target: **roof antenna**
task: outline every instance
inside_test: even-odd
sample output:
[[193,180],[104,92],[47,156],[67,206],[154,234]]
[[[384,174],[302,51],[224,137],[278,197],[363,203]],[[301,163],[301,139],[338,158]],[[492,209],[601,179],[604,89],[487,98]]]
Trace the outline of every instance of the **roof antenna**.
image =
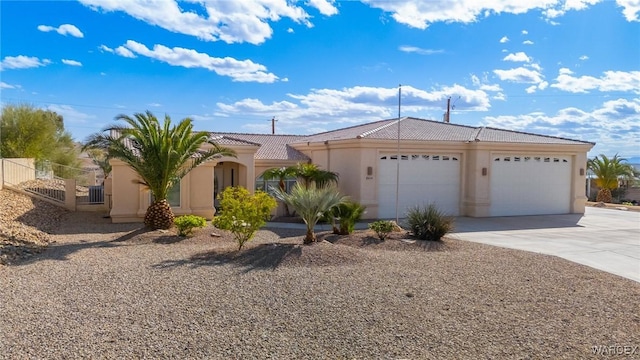
[[279,121],[275,118],[275,116],[269,121],[271,121],[272,129],[272,135],[276,134],[275,133],[275,122]]

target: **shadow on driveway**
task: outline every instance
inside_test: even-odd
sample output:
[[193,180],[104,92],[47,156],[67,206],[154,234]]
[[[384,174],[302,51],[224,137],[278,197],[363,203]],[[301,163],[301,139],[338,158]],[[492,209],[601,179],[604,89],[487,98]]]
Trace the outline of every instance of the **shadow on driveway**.
[[562,214],[560,215],[519,216],[507,217],[489,217],[485,218],[459,217],[455,218],[455,228],[454,233],[493,231],[526,230],[565,228],[584,227],[578,223],[583,218],[583,214]]

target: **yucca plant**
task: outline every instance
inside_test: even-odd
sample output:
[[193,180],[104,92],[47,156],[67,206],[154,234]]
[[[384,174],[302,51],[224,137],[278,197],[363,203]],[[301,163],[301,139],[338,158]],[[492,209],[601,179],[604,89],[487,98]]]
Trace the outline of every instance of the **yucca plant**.
[[278,199],[286,203],[298,213],[306,225],[306,234],[304,240],[304,244],[309,244],[316,241],[316,236],[314,232],[314,227],[326,212],[346,201],[347,197],[340,194],[334,186],[317,187],[313,184],[308,187],[296,183],[289,194],[278,189],[274,189],[274,196]]
[[414,236],[421,240],[438,241],[449,232],[453,231],[454,227],[454,222],[453,218],[438,210],[434,203],[425,207],[416,206],[409,209],[407,213],[406,224]]
[[[236,156],[233,150],[220,146],[210,140],[208,132],[194,132],[192,120],[187,118],[172,126],[170,117],[166,114],[163,124],[150,112],[145,113],[137,113],[132,117],[125,115],[117,115],[116,120],[124,121],[127,125],[113,125],[104,129],[104,133],[92,134],[86,141],[83,150],[95,148],[108,151],[109,157],[121,160],[129,165],[138,175],[140,179],[140,183],[148,187],[153,197],[153,202],[146,212],[144,220],[145,225],[153,229],[168,229],[173,226],[174,216],[167,199],[168,191],[191,170],[210,159],[222,156]],[[203,149],[203,145],[209,145],[210,149]]]

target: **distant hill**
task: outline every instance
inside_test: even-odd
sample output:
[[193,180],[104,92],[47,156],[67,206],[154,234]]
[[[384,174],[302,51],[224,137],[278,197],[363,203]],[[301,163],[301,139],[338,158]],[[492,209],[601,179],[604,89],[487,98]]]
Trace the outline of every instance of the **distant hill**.
[[630,158],[626,158],[628,163],[631,164],[636,165],[640,165],[640,157],[628,157]]

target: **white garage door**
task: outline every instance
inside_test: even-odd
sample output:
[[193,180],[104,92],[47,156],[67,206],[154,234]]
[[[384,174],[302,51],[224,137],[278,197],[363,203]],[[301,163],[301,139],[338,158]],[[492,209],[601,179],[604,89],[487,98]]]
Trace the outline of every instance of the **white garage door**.
[[[438,154],[400,154],[398,213],[399,217],[405,217],[407,208],[418,205],[427,205],[434,202],[440,210],[454,216],[459,214],[460,170],[460,155]],[[396,208],[397,154],[381,154],[378,163],[378,199],[379,207],[378,218],[396,218]]]
[[536,215],[549,214],[564,214],[570,212],[571,189],[571,158],[566,156],[532,155],[522,155],[505,154],[492,156],[491,179],[491,197],[490,216],[497,216]]

